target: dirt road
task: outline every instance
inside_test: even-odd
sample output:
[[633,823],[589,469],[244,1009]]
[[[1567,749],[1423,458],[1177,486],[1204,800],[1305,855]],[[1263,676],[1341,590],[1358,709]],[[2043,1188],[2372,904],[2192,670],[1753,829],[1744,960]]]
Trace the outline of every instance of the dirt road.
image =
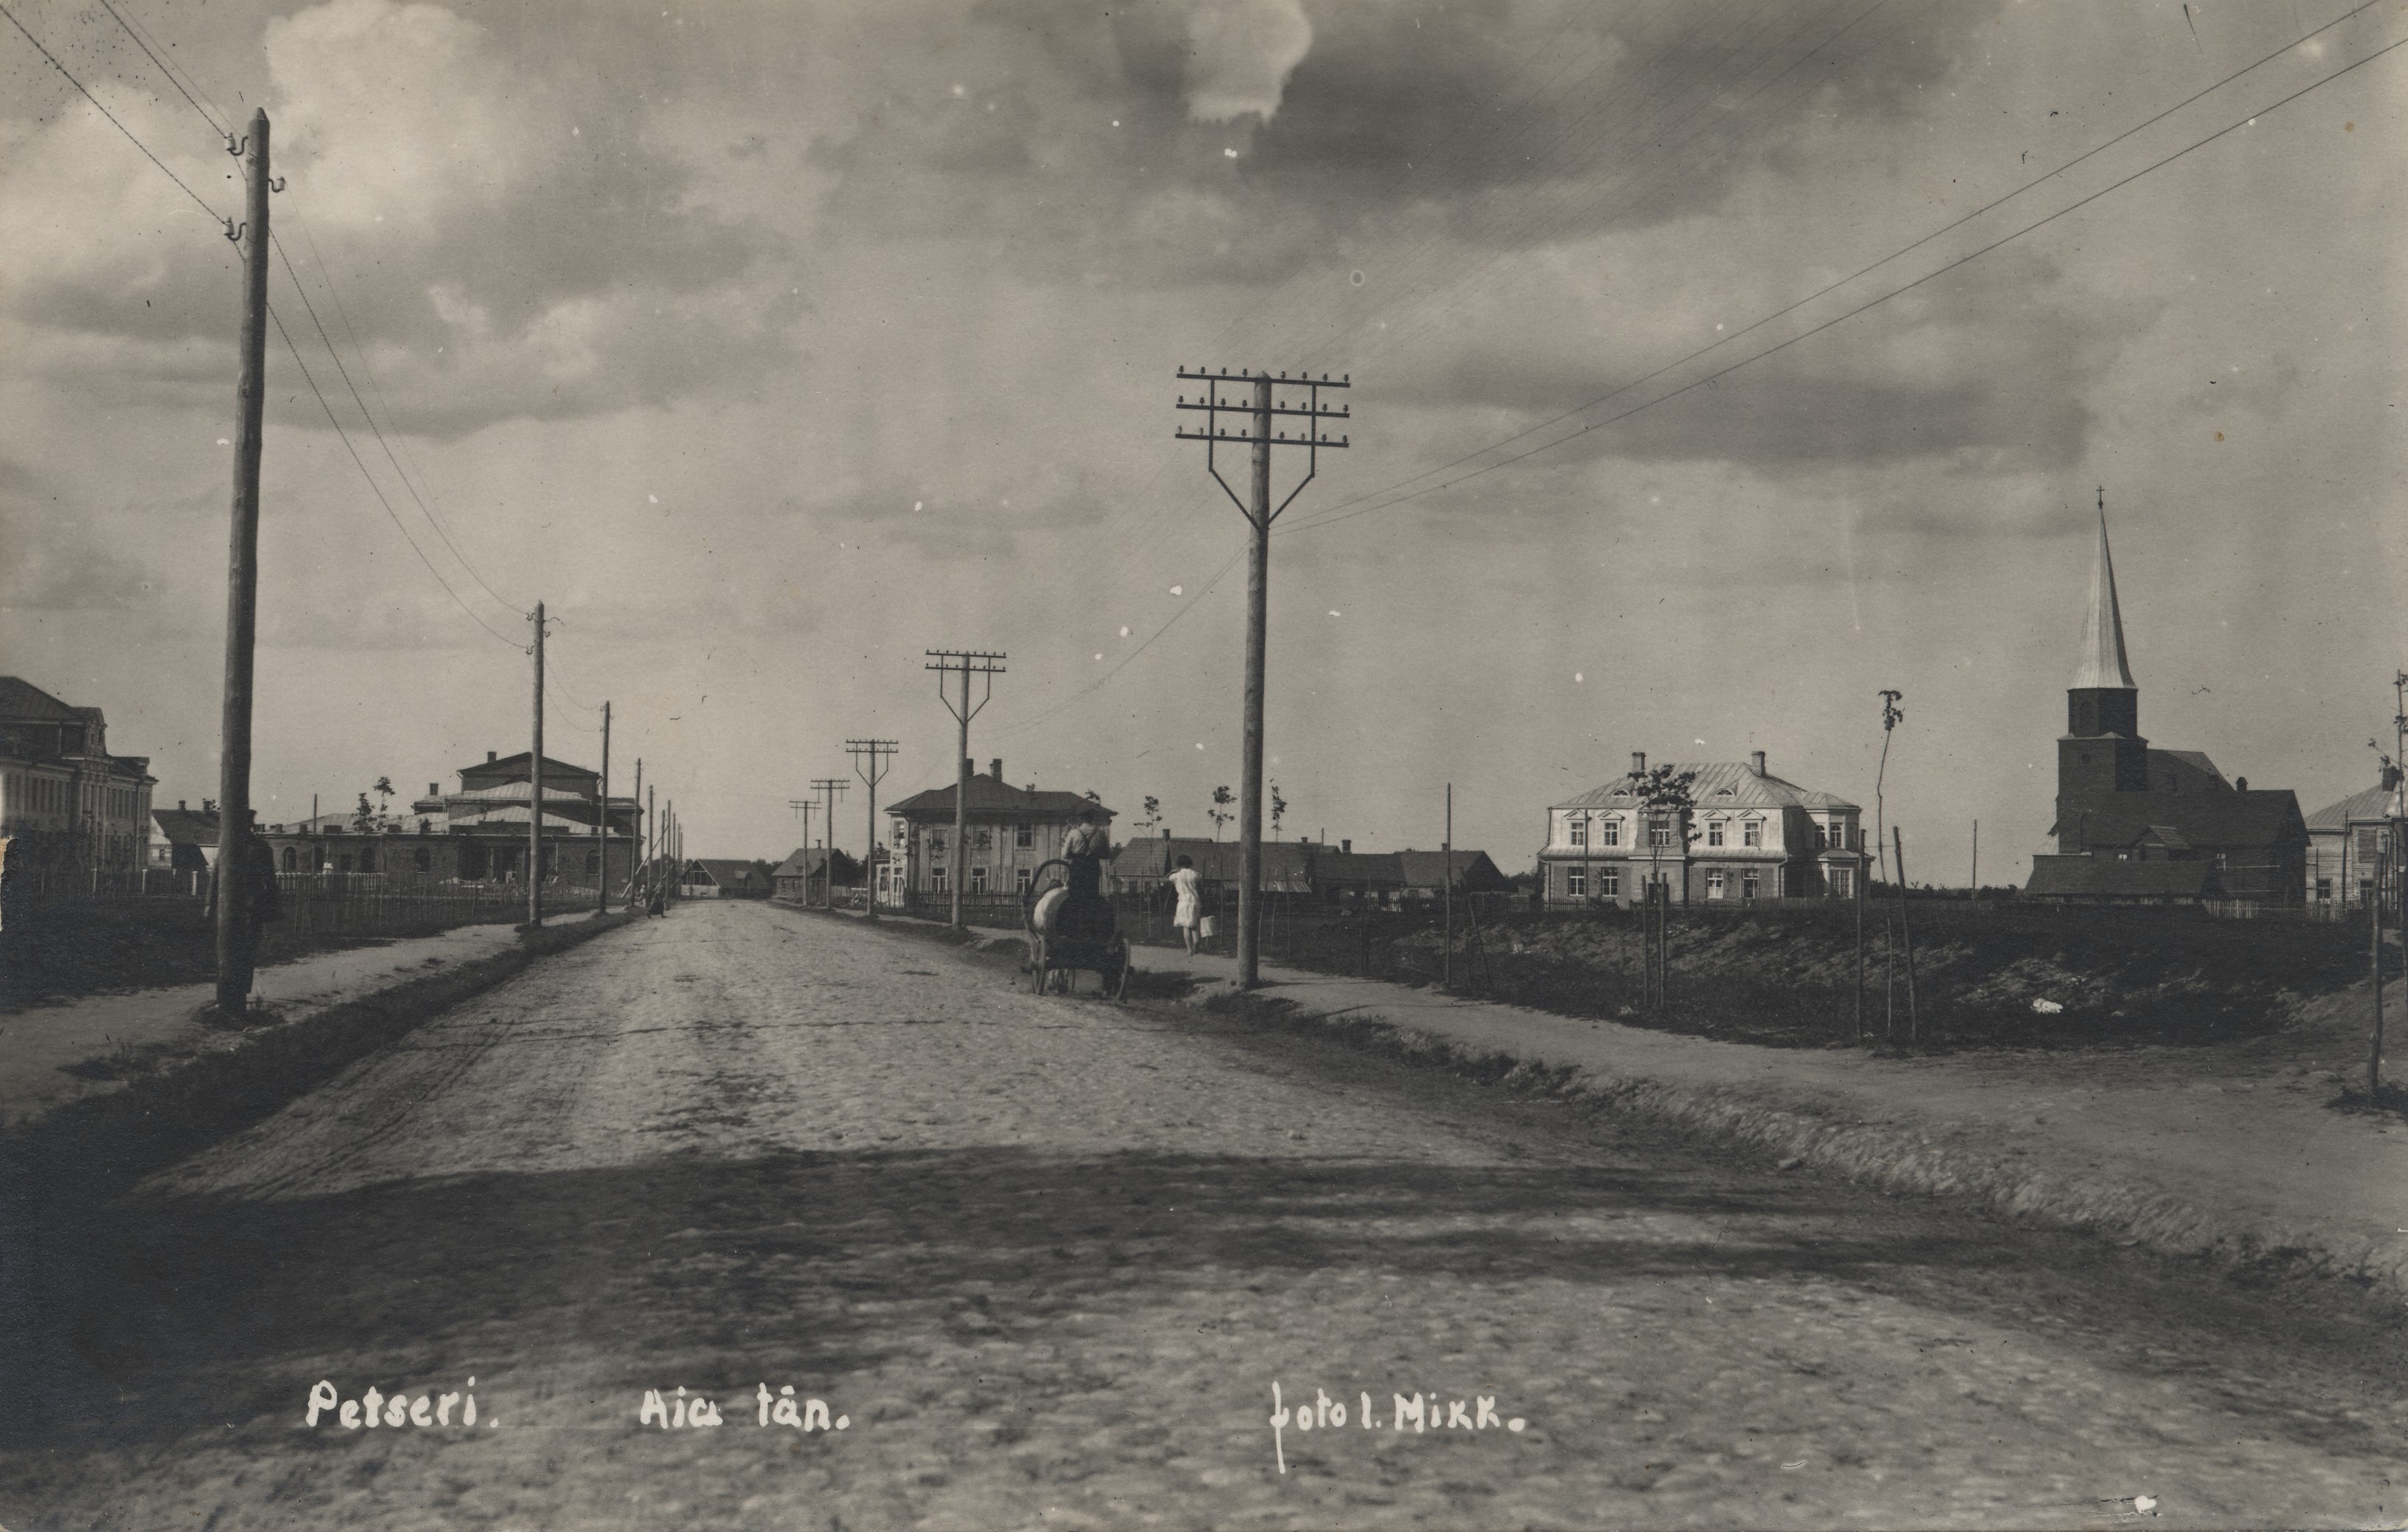
[[[924,939],[755,904],[686,907],[555,958],[145,1186],[80,1254],[79,1376],[5,1382],[53,1396],[49,1432],[0,1453],[0,1526],[25,1527],[713,1527],[2401,1525],[2408,1410],[2398,1318],[2312,1285],[2246,1288],[2211,1273],[1656,1141],[1632,1125],[1192,1008],[1125,1008],[1009,990],[1009,971]],[[345,1426],[342,1414],[375,1388],[380,1425]]]

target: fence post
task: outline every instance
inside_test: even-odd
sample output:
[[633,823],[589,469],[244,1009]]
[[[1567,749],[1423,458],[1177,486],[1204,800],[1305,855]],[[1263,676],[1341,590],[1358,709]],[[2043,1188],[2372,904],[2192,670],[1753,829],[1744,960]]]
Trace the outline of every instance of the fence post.
[[1906,902],[1906,875],[1903,864],[1902,835],[1899,828],[1893,825],[1894,863],[1899,876],[1899,917],[1906,961],[1909,1007],[1909,1039],[1911,1043],[1919,1041],[1919,1016],[1911,929]]

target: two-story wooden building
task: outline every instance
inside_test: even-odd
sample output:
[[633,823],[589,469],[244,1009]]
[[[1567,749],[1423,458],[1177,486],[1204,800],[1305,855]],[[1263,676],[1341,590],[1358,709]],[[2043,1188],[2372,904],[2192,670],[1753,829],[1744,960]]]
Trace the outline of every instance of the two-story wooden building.
[[1861,843],[1859,806],[1828,793],[1809,789],[1769,773],[1765,752],[1756,752],[1747,762],[1672,763],[1675,777],[1689,773],[1692,807],[1684,811],[1650,808],[1640,790],[1648,771],[1644,752],[1633,752],[1629,774],[1549,808],[1547,838],[1537,858],[1543,902],[1555,907],[1633,902],[1650,883],[1663,883],[1681,903],[1814,897],[1853,897],[1869,856]]
[[[966,824],[964,891],[969,896],[1025,892],[1040,864],[1059,856],[1066,836],[1090,812],[1108,829],[1115,814],[1096,798],[1069,792],[1014,786],[1004,780],[999,758],[983,774],[968,775],[963,790]],[[876,886],[880,904],[897,907],[949,898],[956,787],[950,784],[910,795],[889,807],[888,859],[877,866]]]

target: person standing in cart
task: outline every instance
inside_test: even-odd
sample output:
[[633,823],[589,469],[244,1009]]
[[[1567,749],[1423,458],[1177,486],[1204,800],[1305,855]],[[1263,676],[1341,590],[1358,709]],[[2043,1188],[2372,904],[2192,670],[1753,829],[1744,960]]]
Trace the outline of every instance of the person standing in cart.
[[1191,857],[1183,854],[1178,857],[1175,868],[1166,879],[1176,897],[1172,925],[1180,933],[1185,952],[1192,956],[1197,952],[1201,914],[1200,909],[1201,879],[1195,869]]

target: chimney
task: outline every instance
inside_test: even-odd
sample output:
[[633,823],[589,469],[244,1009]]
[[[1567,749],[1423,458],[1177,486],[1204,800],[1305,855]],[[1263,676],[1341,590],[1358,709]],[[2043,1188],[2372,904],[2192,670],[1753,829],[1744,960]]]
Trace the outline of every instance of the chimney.
[[486,756],[486,763],[491,764],[495,762],[497,758],[495,751],[488,750]]
[[1751,764],[1754,774],[1760,778],[1765,777],[1767,768],[1766,764],[1767,758],[1766,752],[1759,750],[1751,752]]
[[1632,752],[1631,756],[1631,775],[1636,776],[1642,775],[1646,769],[1646,759],[1644,752]]
[[439,784],[435,781],[430,781],[427,795],[431,798],[439,796]]
[[975,765],[973,760],[969,758],[962,758],[960,775],[966,779],[975,774]]
[[2244,793],[2248,791],[2248,780],[2246,776],[2236,778],[2235,786],[2237,791]]
[[178,808],[179,811],[188,811],[188,807],[187,800],[179,800],[178,802]]
[[1168,826],[1164,826],[1161,831],[1161,837],[1167,843],[1171,838],[1171,832]]
[[1003,780],[1003,763],[1001,758],[992,758],[990,765],[990,774],[993,779],[999,782]]
[[1351,839],[1347,838],[1341,838],[1341,854],[1351,854]]

